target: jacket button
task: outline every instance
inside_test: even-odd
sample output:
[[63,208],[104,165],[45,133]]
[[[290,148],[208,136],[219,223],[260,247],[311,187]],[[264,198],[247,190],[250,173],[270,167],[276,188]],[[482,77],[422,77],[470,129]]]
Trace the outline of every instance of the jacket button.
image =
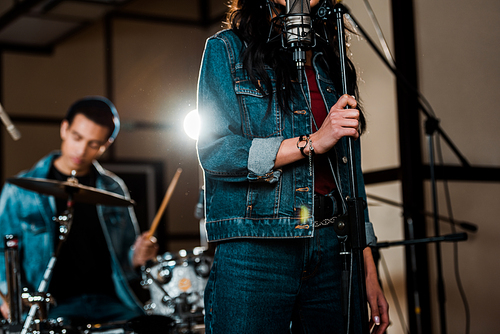
[[326,89],[328,93],[332,93],[333,91],[332,87],[328,86]]
[[345,156],[343,157],[342,158],[342,162],[345,164],[347,164],[348,160],[346,156]]

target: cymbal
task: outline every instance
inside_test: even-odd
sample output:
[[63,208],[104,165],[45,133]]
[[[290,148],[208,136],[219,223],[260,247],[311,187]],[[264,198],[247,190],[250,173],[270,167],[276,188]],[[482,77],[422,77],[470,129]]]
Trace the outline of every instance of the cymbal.
[[69,198],[69,194],[72,194],[74,202],[93,204],[99,204],[113,206],[124,206],[135,205],[135,202],[120,195],[110,192],[83,185],[79,184],[76,180],[60,181],[48,179],[24,177],[26,178],[9,178],[5,181],[25,189],[37,192],[42,194],[51,195],[58,198],[67,199]]

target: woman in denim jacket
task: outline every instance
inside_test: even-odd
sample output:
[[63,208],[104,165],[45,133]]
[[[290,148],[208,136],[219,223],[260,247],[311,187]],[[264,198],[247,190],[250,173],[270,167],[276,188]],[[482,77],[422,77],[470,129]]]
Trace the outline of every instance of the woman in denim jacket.
[[[290,333],[345,333],[340,300],[340,276],[342,261],[339,254],[339,242],[332,223],[338,215],[345,214],[346,199],[350,194],[347,164],[347,136],[357,138],[364,127],[364,119],[353,96],[338,94],[337,87],[341,87],[334,43],[320,43],[306,54],[306,78],[301,84],[297,80],[297,71],[290,52],[282,50],[280,40],[268,42],[272,16],[284,10],[285,0],[275,0],[276,4],[265,0],[233,0],[228,16],[228,30],[224,30],[209,38],[206,44],[199,78],[198,111],[203,125],[198,142],[198,153],[205,179],[206,227],[209,241],[219,241],[205,295],[205,317],[206,333]],[[363,251],[365,265],[367,293],[374,333],[383,333],[388,325],[388,306],[379,285],[370,247]],[[354,144],[359,196],[366,197],[360,167],[360,145],[356,139]],[[365,208],[367,244],[377,242]],[[354,69],[349,62],[350,92],[356,93],[356,78]],[[311,0],[312,17],[319,3],[331,0]],[[326,22],[327,28],[334,32],[331,22]],[[359,322],[350,324],[357,328]],[[272,35],[278,34],[271,28]]]

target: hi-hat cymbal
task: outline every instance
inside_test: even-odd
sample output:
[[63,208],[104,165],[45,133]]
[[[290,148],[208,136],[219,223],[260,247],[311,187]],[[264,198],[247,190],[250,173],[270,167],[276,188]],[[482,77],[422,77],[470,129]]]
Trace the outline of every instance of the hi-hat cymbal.
[[113,206],[124,206],[135,205],[135,202],[120,195],[80,184],[74,181],[61,181],[39,178],[8,178],[7,182],[28,190],[34,191],[43,194],[55,196],[56,198],[68,199],[71,193],[75,202],[93,204],[99,204]]

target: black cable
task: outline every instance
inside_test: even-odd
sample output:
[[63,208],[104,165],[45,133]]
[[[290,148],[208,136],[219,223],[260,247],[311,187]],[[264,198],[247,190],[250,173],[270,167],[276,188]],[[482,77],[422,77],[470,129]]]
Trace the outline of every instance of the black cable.
[[[465,291],[462,284],[459,270],[458,251],[458,243],[453,241],[453,253],[454,271],[456,283],[464,306],[466,325],[466,334],[470,334],[470,310]],[[449,217],[451,222],[452,222],[451,227],[452,233],[456,233],[456,228],[454,223],[454,220],[451,203],[451,199],[449,189],[449,185],[447,180],[443,178],[443,184],[445,195],[445,200]],[[438,156],[440,164],[443,164],[443,160],[441,147],[439,139],[439,136],[436,136],[436,149]]]

